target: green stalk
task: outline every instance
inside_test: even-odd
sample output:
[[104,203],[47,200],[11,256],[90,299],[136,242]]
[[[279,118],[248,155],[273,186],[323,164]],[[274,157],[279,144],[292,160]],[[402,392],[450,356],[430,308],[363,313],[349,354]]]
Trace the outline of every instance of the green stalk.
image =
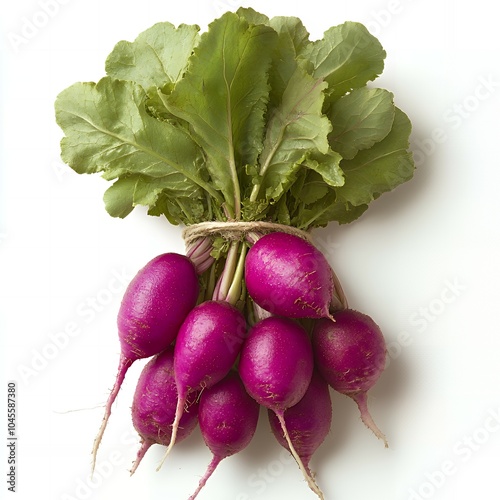
[[262,166],[259,173],[260,177],[260,181],[255,184],[252,190],[250,197],[250,202],[255,202],[259,194],[263,179],[268,169],[275,154],[282,142],[286,128],[289,124],[287,123],[280,132],[278,139],[274,145],[268,157],[265,162]]
[[205,295],[205,300],[211,300],[214,292],[216,281],[215,276],[216,272],[216,268],[217,262],[215,262],[211,265],[210,269],[210,273],[209,278],[205,292],[204,297]]
[[242,293],[242,282],[244,275],[244,269],[247,250],[247,245],[244,243],[242,243],[239,257],[237,266],[234,273],[233,278],[231,285],[227,294],[226,301],[231,304],[234,305],[239,301]]
[[226,300],[227,295],[231,286],[238,260],[238,253],[240,242],[234,240],[231,244],[227,254],[226,261],[222,272],[223,274],[219,289],[217,296],[222,300]]
[[241,197],[239,181],[235,158],[233,138],[232,121],[231,96],[231,87],[228,82],[225,72],[225,66],[224,68],[224,79],[226,87],[227,97],[226,103],[227,109],[227,120],[229,132],[228,134],[229,148],[229,164],[234,193],[234,197],[233,201],[234,205],[234,219],[238,221],[241,217]]

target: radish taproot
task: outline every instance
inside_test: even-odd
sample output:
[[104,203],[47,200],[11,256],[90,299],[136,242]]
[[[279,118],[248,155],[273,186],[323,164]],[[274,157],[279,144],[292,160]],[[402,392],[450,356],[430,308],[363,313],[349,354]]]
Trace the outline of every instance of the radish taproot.
[[[167,445],[170,441],[173,423],[178,399],[174,373],[174,348],[170,346],[165,350],[152,358],[144,367],[139,378],[134,395],[132,406],[132,421],[134,426],[141,438],[141,445],[130,473],[134,473],[148,449],[154,444]],[[194,393],[187,403],[187,409],[182,416],[177,437],[177,443],[189,436],[195,428],[198,422],[198,395]]]
[[291,318],[313,318],[330,317],[329,308],[334,296],[334,288],[333,277],[330,265],[324,256],[313,244],[298,236],[280,232],[274,232],[262,236],[250,249],[246,258],[245,271],[245,280],[249,295],[258,305],[274,314]]
[[236,371],[231,371],[225,378],[212,387],[203,391],[200,398],[199,407],[199,422],[201,433],[206,444],[212,453],[213,457],[195,492],[188,500],[194,500],[222,460],[243,450],[250,442],[256,430],[259,414],[259,404],[249,396]]
[[330,386],[337,391],[352,398],[358,405],[362,420],[369,429],[388,447],[387,439],[374,422],[369,412],[367,402],[367,393],[374,385],[385,368],[386,354],[385,340],[379,326],[367,315],[351,309],[346,309],[335,314],[335,322],[325,319],[318,320],[315,324],[312,335],[312,341],[316,365],[323,376]]
[[229,372],[236,360],[246,335],[246,321],[242,313],[235,307],[227,302],[210,300],[202,303],[195,307],[188,315],[179,330],[174,349],[174,369],[178,398],[171,439],[164,456],[158,468],[160,468],[176,441],[179,424],[184,411],[184,405],[189,394],[209,388],[224,378]]
[[297,404],[304,396],[310,384],[314,367],[313,351],[307,332],[297,323],[291,319],[273,316],[256,323],[251,329],[241,351],[238,369],[244,385],[248,393],[260,404],[275,413],[279,421],[290,450],[310,487],[322,499],[323,494],[302,462],[293,445],[286,426],[284,415],[287,409]]
[[110,417],[112,407],[129,368],[136,360],[150,357],[160,352],[170,345],[175,338],[179,328],[187,315],[196,304],[199,292],[199,282],[194,265],[187,257],[174,253],[166,253],[153,258],[136,274],[126,289],[118,314],[118,332],[121,348],[118,371],[115,382],[107,401],[101,426],[95,439],[92,454],[92,471],[94,470],[98,448]]
[[[297,404],[285,410],[284,417],[291,441],[307,472],[312,476],[309,466],[311,458],[330,431],[332,419],[332,404],[328,384],[315,368],[309,387],[303,397]],[[272,431],[281,446],[290,450],[279,421],[274,412],[268,409],[268,416]]]

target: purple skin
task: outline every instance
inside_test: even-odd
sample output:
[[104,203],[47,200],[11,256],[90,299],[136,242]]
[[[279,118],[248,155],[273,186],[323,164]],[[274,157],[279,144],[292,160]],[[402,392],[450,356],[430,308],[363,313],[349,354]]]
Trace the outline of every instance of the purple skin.
[[279,421],[290,450],[306,479],[310,487],[319,497],[323,498],[322,493],[304,466],[291,441],[285,421],[284,415],[287,409],[297,404],[304,396],[310,384],[313,372],[314,364],[312,348],[307,332],[299,325],[291,319],[273,316],[262,320],[253,326],[242,348],[239,365],[239,372],[244,385],[247,391],[258,403],[274,412]]
[[[318,371],[314,370],[311,382],[304,396],[298,403],[287,410],[284,414],[285,421],[291,440],[296,451],[302,461],[307,472],[312,475],[309,465],[312,456],[324,440],[330,431],[332,419],[332,404],[328,385]],[[268,415],[272,431],[278,441],[284,448],[290,449],[284,435],[279,421],[274,412],[268,409]]]
[[276,315],[292,318],[314,318],[331,317],[329,310],[334,290],[333,274],[330,265],[322,253],[313,245],[307,241],[297,236],[278,232],[263,235],[251,248],[246,258],[245,267],[245,281],[249,294],[256,303],[264,309]]
[[199,291],[199,283],[194,265],[187,257],[174,253],[166,253],[156,257],[146,264],[135,276],[126,289],[118,314],[118,333],[121,346],[121,351],[117,376],[105,408],[105,412],[100,429],[94,441],[93,452],[92,471],[94,470],[97,452],[111,413],[111,407],[116,398],[128,370],[134,361],[152,356],[167,348],[172,342],[186,316],[196,304]]
[[192,392],[208,389],[224,378],[229,372],[236,360],[246,335],[246,320],[240,311],[225,301],[207,301],[200,304],[189,313],[179,330],[174,351],[174,369],[177,389],[179,397],[172,432],[172,437],[159,469],[175,443],[180,420],[182,416],[186,399]]
[[250,442],[255,433],[259,415],[259,405],[247,393],[236,371],[231,371],[224,379],[211,388],[202,392],[199,405],[199,420],[201,433],[206,444],[211,451],[213,456],[205,474],[200,481],[197,490],[188,500],[194,500],[222,460],[244,449]]
[[173,253],[168,253],[159,256],[150,261],[143,269],[138,272],[127,288],[118,315],[118,328],[123,356],[132,361],[149,357],[162,351],[174,340],[181,325],[187,315],[195,305],[198,299],[199,287],[197,274],[193,263],[185,256]]
[[313,348],[317,367],[330,386],[337,391],[352,398],[358,404],[362,421],[388,446],[386,438],[374,422],[368,410],[367,401],[367,393],[374,385],[385,368],[386,354],[385,340],[381,331],[377,324],[368,316],[352,309],[346,309],[335,314],[335,322],[324,319],[317,321],[313,330],[312,339]]
[[[132,420],[135,428],[141,437],[141,445],[131,471],[131,475],[135,472],[146,452],[154,444],[167,445],[170,441],[177,402],[177,392],[174,374],[174,348],[170,345],[166,350],[152,358],[145,366],[142,371],[137,384],[132,405]],[[190,435],[198,423],[198,410],[197,393],[188,402],[188,411],[185,411],[181,419],[177,439],[178,443]]]

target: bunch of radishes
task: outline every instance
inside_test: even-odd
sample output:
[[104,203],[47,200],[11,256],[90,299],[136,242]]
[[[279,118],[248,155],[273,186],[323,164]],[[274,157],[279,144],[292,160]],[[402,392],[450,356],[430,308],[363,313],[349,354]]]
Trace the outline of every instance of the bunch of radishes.
[[96,82],[77,82],[60,93],[55,102],[56,120],[65,134],[61,141],[61,159],[79,174],[100,174],[113,184],[104,192],[104,204],[110,216],[124,218],[139,206],[147,207],[147,215],[164,217],[170,224],[185,226],[186,256],[169,253],[156,257],[139,272],[128,288],[119,313],[118,326],[122,350],[118,373],[94,447],[94,460],[115,400],[127,370],[135,360],[151,357],[140,377],[133,403],[133,422],[143,441],[132,472],[154,442],[167,447],[165,455],[198,424],[214,457],[193,499],[222,459],[243,449],[255,433],[260,405],[268,409],[271,428],[279,443],[291,452],[313,492],[323,498],[308,464],[330,429],[332,412],[329,386],[356,401],[365,424],[386,442],[367,411],[367,394],[384,368],[386,351],[382,334],[371,318],[349,308],[338,279],[323,255],[311,244],[311,230],[333,223],[348,224],[359,218],[374,200],[412,178],[415,166],[410,148],[411,119],[395,105],[393,92],[369,84],[383,72],[386,53],[379,41],[360,23],[350,21],[328,28],[320,39],[313,40],[300,18],[288,16],[269,17],[250,8],[240,8],[214,19],[202,34],[199,26],[160,21],[138,35],[133,41],[119,40],[105,61],[105,76]]
[[[201,254],[209,255],[208,238],[202,238],[184,255],[166,253],[151,260],[134,278],[127,289],[118,316],[118,327],[121,349],[119,371],[108,401],[102,425],[94,443],[93,458],[95,464],[96,454],[115,399],[127,370],[135,360],[154,356],[145,366],[138,382],[132,406],[132,421],[143,441],[133,468],[134,472],[148,448],[155,443],[167,446],[165,458],[174,444],[189,435],[199,422],[202,435],[214,457],[191,499],[195,498],[221,460],[240,451],[248,445],[256,430],[260,404],[268,409],[271,428],[278,442],[291,452],[311,488],[320,498],[324,498],[309,468],[311,457],[329,432],[332,414],[329,386],[355,400],[359,407],[362,421],[387,443],[369,415],[366,395],[384,369],[386,348],[381,331],[371,318],[349,308],[336,277],[325,257],[310,241],[293,234],[274,232],[230,243],[238,246],[238,262],[231,263],[230,250],[210,299],[201,285],[199,276],[208,266],[199,263]],[[242,285],[248,294],[244,304],[231,297],[239,297],[241,293],[232,293],[224,283],[230,267],[239,269]]]

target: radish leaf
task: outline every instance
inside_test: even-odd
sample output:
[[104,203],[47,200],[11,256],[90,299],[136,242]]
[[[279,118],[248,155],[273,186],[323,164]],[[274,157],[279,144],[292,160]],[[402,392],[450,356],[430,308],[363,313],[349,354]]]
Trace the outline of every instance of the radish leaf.
[[239,179],[246,164],[255,164],[261,149],[265,123],[264,116],[269,95],[268,74],[272,51],[276,40],[276,33],[271,29],[262,25],[251,26],[235,14],[227,13],[210,25],[208,32],[204,33],[192,57],[186,74],[177,84],[168,99],[170,111],[190,124],[192,137],[201,145],[207,156],[207,166],[215,186],[223,193],[229,213],[238,220],[241,201]]
[[138,82],[146,91],[152,87],[161,87],[169,83],[173,84],[181,78],[186,68],[188,59],[199,40],[199,26],[181,24],[177,29],[171,24],[167,22],[161,22],[154,25],[140,34],[134,42],[122,41],[118,42],[106,60],[106,73],[113,78]]
[[331,28],[324,33],[324,38],[313,43],[306,47],[302,55],[306,59],[311,62],[314,69],[314,76],[318,78],[324,78],[328,85],[326,104],[330,103],[353,89],[361,87],[378,76],[383,70],[384,66],[385,52],[377,39],[360,23],[347,22]]
[[322,110],[326,83],[309,75],[302,66],[297,65],[288,83],[279,106],[272,111],[267,128],[263,151],[259,160],[261,182],[254,186],[250,200],[255,201],[259,196],[269,200],[277,200],[295,179],[295,175],[302,162],[307,156],[307,152],[316,151],[325,154],[329,151],[328,135],[331,130],[331,124],[327,117],[323,115]]
[[199,34],[200,27],[159,22],[137,36],[133,42],[123,41],[116,44],[106,61],[106,76],[97,83],[78,83],[61,92],[55,103],[57,121],[65,135],[61,142],[61,158],[78,173],[101,173],[105,179],[115,181],[104,194],[105,207],[114,217],[125,217],[138,205],[146,206],[150,215],[164,215],[172,224],[190,224],[210,220],[265,220],[309,229],[336,221],[342,224],[352,222],[366,210],[369,203],[412,177],[415,165],[408,145],[412,125],[404,113],[395,107],[393,93],[366,85],[383,71],[386,53],[379,42],[361,23],[347,22],[326,30],[322,39],[310,42],[308,31],[298,17],[268,17],[250,8],[239,8],[236,13],[228,12],[211,23],[205,33]]
[[395,112],[392,93],[382,89],[369,89],[365,87],[354,90],[349,94],[340,98],[332,107],[329,114],[333,128],[332,132],[329,137],[330,144],[333,149],[341,154],[344,159],[352,159],[360,149],[368,149],[381,140],[390,132],[394,119]]
[[[209,184],[204,173],[202,151],[186,131],[167,122],[159,122],[147,114],[144,105],[146,95],[142,87],[134,83],[105,77],[97,83],[77,83],[62,92],[58,97],[56,104],[56,120],[67,135],[61,141],[62,159],[78,173],[91,173],[102,172],[104,177],[109,180],[131,174],[143,174],[153,178],[162,178],[163,187],[182,196],[204,197],[203,189],[216,199],[221,200],[220,194]],[[129,188],[129,182],[122,186]]]
[[345,176],[345,184],[336,189],[337,201],[348,202],[355,206],[369,203],[383,193],[391,190],[398,185],[410,179],[413,174],[414,166],[411,152],[408,151],[411,128],[411,124],[407,116],[397,108],[391,131],[384,139],[369,149],[361,151],[351,160],[343,160],[340,164]]

